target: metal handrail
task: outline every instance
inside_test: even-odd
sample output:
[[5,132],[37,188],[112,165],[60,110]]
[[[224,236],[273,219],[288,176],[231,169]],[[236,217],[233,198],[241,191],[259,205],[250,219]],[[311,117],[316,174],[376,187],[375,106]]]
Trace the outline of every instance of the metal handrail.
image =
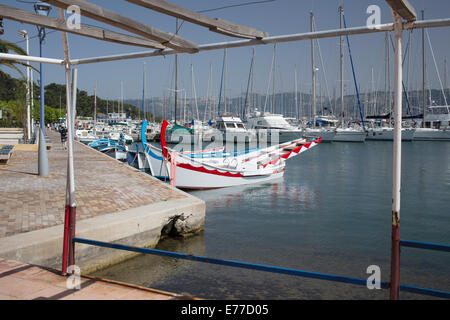
[[[230,260],[226,260],[174,252],[156,249],[142,248],[93,240],[78,238],[73,238],[73,242],[96,246],[147,254],[151,254],[155,255],[200,262],[226,266],[262,271],[267,272],[297,276],[324,280],[366,286],[367,284],[367,279],[356,278],[352,277],[307,271],[303,270],[266,265]],[[443,298],[450,299],[450,291],[445,291],[405,285],[400,285],[400,290],[419,294]],[[384,289],[390,288],[389,282],[381,282],[380,287]]]

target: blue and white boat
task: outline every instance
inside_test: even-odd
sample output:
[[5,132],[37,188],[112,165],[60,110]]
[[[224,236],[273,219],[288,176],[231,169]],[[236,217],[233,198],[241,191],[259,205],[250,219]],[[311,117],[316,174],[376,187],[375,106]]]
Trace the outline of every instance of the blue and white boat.
[[127,147],[123,144],[115,140],[114,140],[107,138],[102,138],[97,140],[96,140],[89,144],[89,146],[116,159],[116,160],[125,161],[127,160]]
[[120,161],[127,161],[127,150],[125,146],[118,144],[114,144],[116,145],[110,145],[104,146],[99,148],[99,151],[108,155]]

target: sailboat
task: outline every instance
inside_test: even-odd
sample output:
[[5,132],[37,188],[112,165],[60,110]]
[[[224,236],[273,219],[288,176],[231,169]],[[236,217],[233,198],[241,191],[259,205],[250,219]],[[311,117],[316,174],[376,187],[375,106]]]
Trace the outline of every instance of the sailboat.
[[[341,118],[340,126],[336,128],[336,134],[333,139],[334,142],[364,142],[366,138],[366,134],[364,130],[359,126],[355,125],[351,126],[344,126],[344,122]],[[341,35],[340,40],[340,90],[341,98],[340,96],[341,104],[341,113],[343,118],[344,112],[344,87],[343,64],[343,38]],[[343,14],[343,10],[342,6],[339,7],[340,23],[340,27],[342,30]],[[350,60],[352,65],[352,71],[353,69],[353,64],[351,56],[350,47],[349,41],[347,36],[347,42],[350,56]],[[355,86],[357,85],[355,79]],[[359,101],[358,89],[357,91]]]
[[[450,141],[450,114],[445,93],[436,63],[436,61],[431,43],[427,30],[423,29],[422,32],[422,46],[423,50],[422,54],[423,58],[422,60],[423,66],[423,82],[422,86],[423,94],[423,109],[422,128],[415,128],[414,140],[425,140],[446,141]],[[429,98],[429,106],[427,111],[425,103],[425,65],[424,58],[425,54],[424,47],[425,49],[424,43],[425,33],[426,33],[430,49],[435,66],[444,100],[445,106],[433,106],[433,103],[430,91]],[[446,68],[445,66],[445,72],[447,72]],[[423,17],[423,11],[422,13],[422,19]]]
[[[312,123],[311,121],[312,127],[305,127],[305,136],[320,137],[322,142],[332,142],[336,134],[336,131],[334,127],[330,126],[328,122],[317,119],[316,114],[316,74],[319,70],[314,64],[314,39],[311,39],[311,55],[312,77]],[[311,32],[314,32],[314,16],[312,12],[310,14],[310,18]]]
[[[371,116],[367,117],[368,125],[366,131],[366,140],[389,141],[394,141],[394,129],[392,126],[392,112],[391,93],[389,89],[390,87],[389,79],[390,79],[389,59],[390,55],[390,48],[388,32],[386,32],[385,37],[385,92],[386,96],[385,101],[385,105],[389,108],[387,114],[379,116]],[[402,141],[412,141],[414,137],[416,129],[414,128],[405,128],[407,127],[401,129],[401,135]],[[405,92],[406,95],[406,89]]]
[[[247,115],[247,126],[249,130],[253,130],[256,134],[258,141],[261,142],[280,143],[289,141],[303,137],[303,130],[295,127],[288,123],[282,114],[277,114],[269,112],[265,112],[266,104],[264,105],[264,111],[260,111],[255,107],[251,113]],[[250,81],[253,77],[254,49],[253,52],[247,86],[246,100],[245,98],[243,115],[247,114],[250,108],[247,104]],[[272,63],[271,73],[273,73],[274,62]],[[268,98],[268,91],[266,97],[266,103]],[[275,56],[275,45],[274,47],[274,58]],[[271,108],[274,109],[273,103]],[[295,78],[296,80],[296,73]]]

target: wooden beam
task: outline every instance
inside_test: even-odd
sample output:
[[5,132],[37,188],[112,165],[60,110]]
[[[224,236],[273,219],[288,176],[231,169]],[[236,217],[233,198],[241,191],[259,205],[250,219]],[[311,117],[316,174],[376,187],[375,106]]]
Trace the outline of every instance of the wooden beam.
[[65,20],[48,17],[31,12],[18,9],[0,4],[0,17],[20,22],[41,26],[47,28],[53,29],[78,35],[121,44],[136,46],[159,49],[165,49],[166,47],[157,42],[133,36],[83,25],[81,25],[79,29],[72,29],[67,26]]
[[405,20],[409,21],[407,22],[412,22],[417,20],[417,16],[414,7],[407,1],[409,0],[386,0],[386,1],[391,8]]
[[[279,43],[317,39],[363,34],[376,33],[394,30],[394,23],[381,24],[375,28],[365,26],[342,29],[328,30],[296,34],[284,35],[268,37],[260,40],[256,39],[247,40],[238,40],[227,42],[216,43],[199,45],[199,52],[205,51],[220,50],[227,48],[248,47],[248,46],[265,45],[275,43]],[[177,52],[171,49],[165,49],[165,50],[138,52],[98,57],[79,59],[72,59],[71,64],[75,65],[125,60],[158,56],[163,56],[177,54]],[[447,19],[423,20],[403,24],[404,30],[425,28],[450,27],[450,18]]]
[[171,48],[177,51],[184,52],[194,53],[198,51],[197,45],[193,42],[168,32],[164,32],[152,27],[146,25],[135,20],[83,0],[41,0],[60,8],[65,9],[72,5],[76,5],[80,8],[81,16],[87,17],[110,25],[119,28],[126,30],[132,33],[137,34],[143,37],[160,43],[164,46]]
[[259,39],[269,36],[266,32],[259,31],[253,28],[232,23],[224,20],[211,18],[199,13],[180,7],[162,0],[125,0],[127,1],[147,8],[159,12],[196,24],[209,28],[211,31],[236,37],[243,38],[254,38]]

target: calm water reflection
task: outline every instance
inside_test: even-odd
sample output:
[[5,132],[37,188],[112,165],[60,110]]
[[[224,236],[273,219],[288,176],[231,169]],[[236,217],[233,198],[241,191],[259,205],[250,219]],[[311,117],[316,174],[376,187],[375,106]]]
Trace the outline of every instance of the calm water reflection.
[[[323,144],[288,161],[285,178],[269,183],[235,188],[190,192],[207,202],[205,230],[202,234],[189,239],[166,239],[157,248],[212,257],[294,268],[312,271],[367,278],[366,270],[369,265],[380,265],[383,281],[389,281],[392,168],[392,143],[384,142]],[[151,256],[141,256],[95,274],[99,276],[204,298],[223,299],[387,299],[387,290],[369,290],[364,287],[232,268]],[[450,191],[450,142],[411,142],[403,144],[403,173],[401,215],[401,239],[446,243],[450,244],[450,213],[448,206]],[[401,283],[450,291],[450,254],[403,247],[401,261]],[[401,293],[402,298],[423,300],[424,296]]]

